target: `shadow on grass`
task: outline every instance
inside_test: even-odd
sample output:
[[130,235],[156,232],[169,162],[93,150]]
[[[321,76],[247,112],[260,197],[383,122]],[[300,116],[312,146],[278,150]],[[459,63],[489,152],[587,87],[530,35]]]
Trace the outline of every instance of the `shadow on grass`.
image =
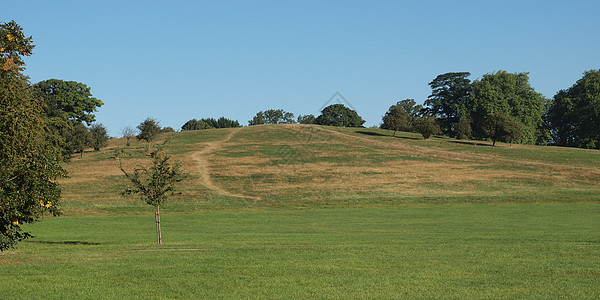
[[39,241],[31,240],[26,242],[43,244],[54,245],[101,245],[101,243],[92,242],[78,241]]
[[404,139],[415,140],[423,140],[420,138],[406,137],[389,135],[375,132],[365,131],[357,130],[356,133],[373,136],[380,136],[387,137]]
[[460,144],[476,146],[485,146],[492,147],[492,145],[484,143],[477,142],[471,141],[462,141],[457,140],[453,141],[448,141],[448,142]]

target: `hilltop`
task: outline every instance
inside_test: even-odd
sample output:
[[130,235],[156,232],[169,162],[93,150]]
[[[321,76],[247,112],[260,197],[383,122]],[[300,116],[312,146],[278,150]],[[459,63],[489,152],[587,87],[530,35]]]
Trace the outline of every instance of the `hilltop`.
[[[426,141],[416,134],[399,132],[395,138],[390,132],[378,129],[332,127],[313,125],[263,125],[239,128],[200,130],[163,134],[157,143],[169,139],[166,149],[191,174],[180,186],[181,193],[173,197],[164,208],[168,211],[187,211],[218,209],[237,209],[271,207],[347,207],[424,205],[441,204],[587,202],[598,202],[600,191],[600,151],[557,147],[501,144],[497,147],[491,147],[491,143],[435,137]],[[69,171],[70,178],[62,179],[64,213],[70,215],[139,213],[152,209],[134,197],[123,198],[119,193],[127,183],[119,168],[119,161],[114,157],[119,155],[124,166],[130,169],[145,162],[144,142],[135,143],[126,148],[124,139],[112,139],[107,147],[99,152],[86,152],[83,159],[76,157],[64,167]]]

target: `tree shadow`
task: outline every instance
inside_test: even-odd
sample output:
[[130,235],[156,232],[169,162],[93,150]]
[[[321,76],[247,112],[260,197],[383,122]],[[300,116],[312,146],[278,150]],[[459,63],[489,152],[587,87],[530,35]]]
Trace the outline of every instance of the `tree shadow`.
[[374,132],[357,130],[356,133],[373,136],[378,136],[395,138],[413,140],[423,140],[420,138],[408,137],[396,136],[388,135],[380,133]]
[[53,245],[101,245],[101,243],[94,242],[78,241],[42,241],[30,240],[29,243],[35,243]]
[[483,146],[492,147],[492,145],[490,144],[478,142],[468,141],[453,140],[455,141],[448,141],[448,142],[460,144],[466,145],[477,146]]

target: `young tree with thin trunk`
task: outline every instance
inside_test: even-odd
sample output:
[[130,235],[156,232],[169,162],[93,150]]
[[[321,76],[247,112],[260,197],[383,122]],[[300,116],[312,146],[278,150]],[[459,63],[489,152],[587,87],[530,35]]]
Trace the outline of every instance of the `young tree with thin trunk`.
[[151,163],[149,167],[136,167],[132,173],[127,173],[121,163],[120,169],[131,182],[132,186],[128,187],[123,193],[123,195],[130,195],[135,194],[140,195],[141,199],[152,206],[156,207],[155,219],[156,223],[157,240],[157,244],[162,244],[162,238],[160,224],[160,207],[175,190],[175,185],[185,179],[187,174],[182,171],[178,163],[171,164],[170,160],[170,156],[166,154],[162,147],[158,147],[157,149],[150,153]]
[[137,140],[145,140],[147,143],[148,152],[150,147],[151,142],[160,134],[161,130],[160,125],[159,127],[159,122],[154,119],[149,117],[137,126],[137,129],[141,132],[137,136]]
[[123,128],[121,132],[123,136],[126,140],[126,146],[130,146],[130,139],[135,136],[136,136],[136,130],[130,126],[127,126]]

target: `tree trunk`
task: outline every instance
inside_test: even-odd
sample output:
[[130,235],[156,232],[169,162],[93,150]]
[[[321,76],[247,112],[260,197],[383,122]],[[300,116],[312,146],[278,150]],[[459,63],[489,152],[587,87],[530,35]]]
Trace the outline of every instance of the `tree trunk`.
[[160,213],[159,206],[157,206],[157,210],[155,214],[156,225],[157,239],[157,244],[162,245],[162,241],[160,223]]
[[83,159],[84,150],[81,150],[80,155],[81,153],[81,157],[79,158]]

